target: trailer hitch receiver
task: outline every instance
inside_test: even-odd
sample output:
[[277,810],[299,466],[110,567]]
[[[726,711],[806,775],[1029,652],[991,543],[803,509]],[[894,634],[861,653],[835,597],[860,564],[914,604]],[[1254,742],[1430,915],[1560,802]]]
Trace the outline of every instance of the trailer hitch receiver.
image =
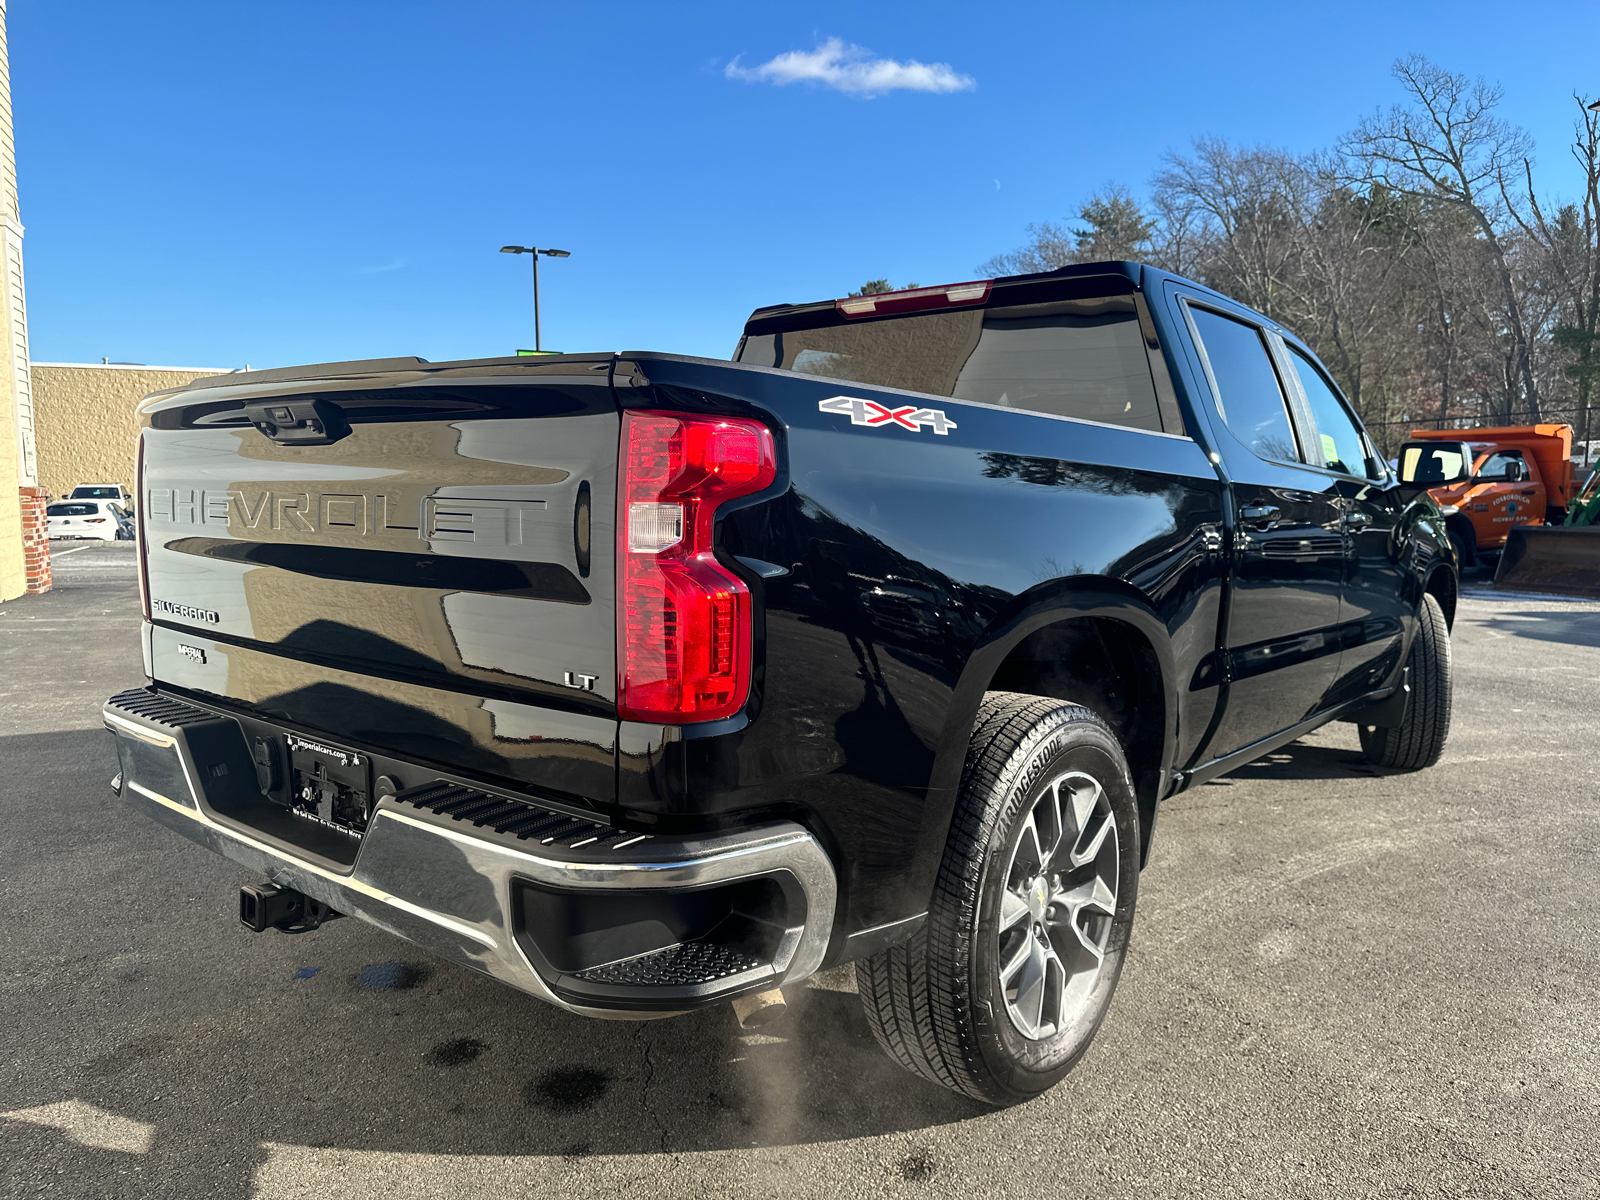
[[286,933],[302,933],[314,930],[327,921],[342,915],[323,903],[294,890],[270,884],[241,886],[239,898],[240,924],[255,933],[273,929]]

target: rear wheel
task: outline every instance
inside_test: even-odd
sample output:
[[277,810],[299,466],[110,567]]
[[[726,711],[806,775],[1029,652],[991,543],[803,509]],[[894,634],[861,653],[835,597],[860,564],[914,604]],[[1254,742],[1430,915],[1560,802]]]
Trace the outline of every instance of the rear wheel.
[[1001,1105],[1029,1099],[1060,1081],[1084,1054],[1105,1014],[1118,980],[1130,932],[1138,883],[1139,833],[1134,793],[1122,749],[1105,723],[1087,708],[1038,697],[996,692],[984,697],[970,745],[963,782],[927,920],[913,939],[857,963],[858,986],[872,1031],[890,1056],[916,1074],[977,1099]]
[[1450,730],[1453,695],[1451,652],[1448,628],[1437,599],[1425,593],[1419,615],[1419,627],[1407,659],[1409,690],[1401,723],[1393,728],[1360,725],[1359,733],[1362,750],[1369,760],[1381,766],[1402,770],[1418,770],[1434,765],[1440,758]]

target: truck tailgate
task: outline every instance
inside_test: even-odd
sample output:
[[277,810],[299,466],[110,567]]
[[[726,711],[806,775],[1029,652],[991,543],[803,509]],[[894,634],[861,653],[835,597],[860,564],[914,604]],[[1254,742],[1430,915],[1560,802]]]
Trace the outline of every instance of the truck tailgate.
[[[557,787],[609,800],[615,787],[610,755],[615,732],[614,513],[619,419],[610,384],[610,356],[575,356],[536,364],[473,364],[189,389],[147,402],[141,499],[155,679],[317,724],[325,733],[465,769],[487,770]],[[588,771],[551,770],[550,740],[581,749]]]

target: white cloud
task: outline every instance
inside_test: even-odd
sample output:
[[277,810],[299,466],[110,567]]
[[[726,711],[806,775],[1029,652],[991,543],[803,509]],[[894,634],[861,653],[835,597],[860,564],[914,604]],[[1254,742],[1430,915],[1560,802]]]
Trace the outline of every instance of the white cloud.
[[785,85],[797,82],[819,83],[844,92],[869,97],[897,89],[941,93],[971,90],[977,85],[974,78],[957,73],[945,63],[925,64],[912,60],[903,63],[889,58],[873,58],[867,50],[832,37],[812,51],[791,51],[753,68],[742,67],[736,58],[724,71],[728,78]]
[[396,259],[386,264],[360,267],[356,268],[357,273],[366,274],[386,273],[401,269],[407,265],[405,261],[400,259]]

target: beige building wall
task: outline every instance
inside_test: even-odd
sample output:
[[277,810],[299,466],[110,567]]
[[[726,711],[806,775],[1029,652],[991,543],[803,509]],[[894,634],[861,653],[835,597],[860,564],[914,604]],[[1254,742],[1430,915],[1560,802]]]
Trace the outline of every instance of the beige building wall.
[[120,483],[132,491],[135,485],[136,439],[140,425],[136,410],[143,398],[153,392],[178,387],[200,377],[226,373],[226,369],[143,367],[117,365],[42,363],[32,364],[35,441],[40,485],[59,498],[81,483]]
[[18,202],[11,102],[5,0],[0,0],[0,347],[0,472],[0,602],[23,595],[28,583],[28,558],[25,552],[22,489],[35,485],[31,409],[29,404],[26,314],[24,302],[21,253],[22,229]]

